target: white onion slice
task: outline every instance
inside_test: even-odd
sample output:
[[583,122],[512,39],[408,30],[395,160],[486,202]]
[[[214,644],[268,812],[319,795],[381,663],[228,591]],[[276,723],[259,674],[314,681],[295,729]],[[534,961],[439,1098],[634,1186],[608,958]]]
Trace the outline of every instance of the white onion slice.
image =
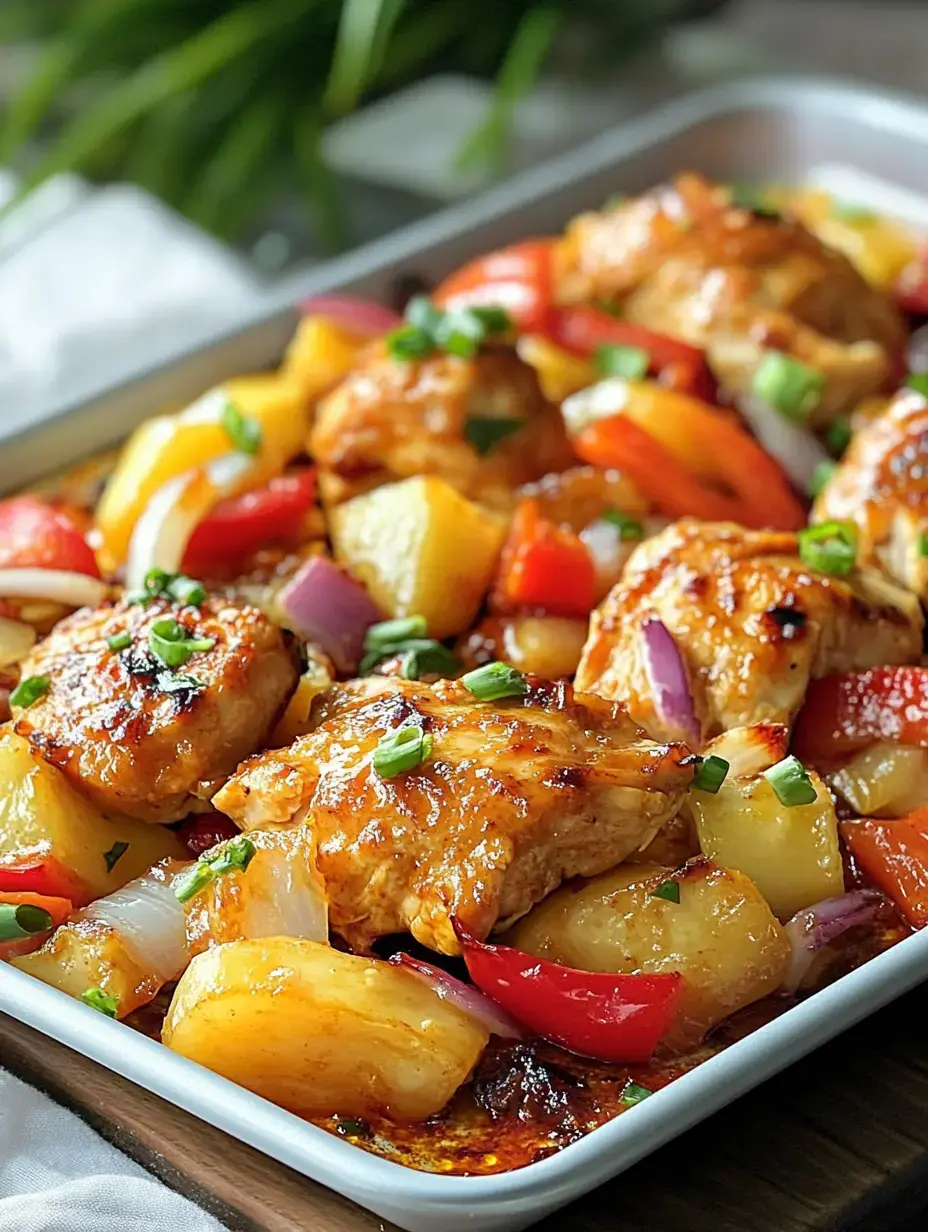
[[737,407],[766,451],[779,461],[797,489],[804,493],[808,492],[819,465],[829,460],[829,454],[811,430],[789,420],[755,395],[745,394],[738,398]]
[[877,890],[861,889],[817,903],[797,913],[784,927],[793,952],[784,986],[789,992],[798,989],[818,952],[851,928],[867,922],[877,914],[885,900]]
[[569,435],[575,436],[592,423],[617,416],[625,410],[629,397],[629,385],[623,378],[615,377],[605,379],[566,398],[561,405],[562,416]]
[[82,918],[99,922],[111,927],[138,958],[142,966],[152,971],[163,982],[176,978],[186,967],[188,960],[185,925],[185,909],[173,892],[173,874],[188,866],[173,861],[171,868],[156,867],[118,890],[92,903],[81,912]]
[[110,588],[103,581],[83,573],[34,567],[0,569],[0,598],[46,600],[71,607],[98,606],[107,596]]
[[258,857],[248,866],[239,895],[239,905],[242,910],[241,928],[243,938],[257,938],[276,936],[298,937],[328,944],[328,906],[324,885],[318,874],[308,865],[297,835],[293,835],[293,842],[285,846],[268,846],[261,849]]
[[675,640],[666,625],[657,617],[650,617],[641,625],[644,665],[651,687],[657,715],[666,731],[687,743],[694,751],[698,751],[701,743],[701,726],[697,718],[685,664]]
[[20,662],[29,652],[37,640],[37,635],[35,630],[30,624],[0,616],[0,668],[9,666]]
[[141,590],[146,574],[153,568],[159,568],[169,573],[179,573],[186,548],[195,528],[220,500],[238,493],[256,468],[256,460],[248,454],[230,453],[221,456],[201,467],[191,470],[168,481],[155,492],[135,526],[129,545],[126,584],[129,590]]
[[493,1035],[506,1039],[518,1039],[524,1037],[524,1030],[499,1005],[473,985],[467,984],[439,968],[405,953],[396,953],[389,958],[391,964],[403,967],[417,975],[434,988],[437,994],[477,1021]]
[[788,752],[789,736],[788,728],[784,724],[763,722],[731,729],[710,741],[704,749],[704,754],[718,756],[729,763],[728,777],[733,778],[752,777],[761,773],[785,758]]

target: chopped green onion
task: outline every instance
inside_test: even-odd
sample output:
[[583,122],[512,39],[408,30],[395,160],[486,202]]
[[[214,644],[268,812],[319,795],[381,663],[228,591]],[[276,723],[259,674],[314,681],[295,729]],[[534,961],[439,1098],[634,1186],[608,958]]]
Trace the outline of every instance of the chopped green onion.
[[593,306],[600,311],[614,318],[621,318],[624,314],[624,307],[621,301],[617,299],[594,299]]
[[928,532],[922,531],[919,537],[919,554],[923,557],[928,557]]
[[[156,674],[156,684],[166,694],[187,692],[192,695],[201,691],[204,687],[203,682],[191,676],[164,670]],[[182,699],[182,705],[190,699]]]
[[726,760],[714,755],[710,755],[703,758],[698,767],[691,786],[696,789],[713,794],[717,793],[724,782],[731,764]]
[[910,373],[906,378],[904,384],[914,389],[924,397],[928,398],[928,372],[920,372],[916,373]]
[[221,424],[238,452],[254,456],[259,452],[262,441],[262,429],[259,421],[243,414],[233,402],[227,401],[221,414]]
[[46,931],[52,927],[52,918],[49,912],[43,908],[25,903],[15,904],[3,902],[0,906],[0,941],[9,941],[18,940]]
[[413,638],[425,637],[427,633],[427,622],[425,617],[421,615],[410,616],[383,621],[370,626],[365,633],[364,650],[374,650]]
[[598,374],[604,377],[620,377],[630,381],[638,381],[645,377],[650,366],[651,358],[648,351],[639,347],[623,345],[602,345],[596,349],[594,359],[595,366]]
[[802,763],[794,755],[790,755],[763,772],[763,776],[768,780],[781,803],[788,808],[814,803],[817,798],[816,789]]
[[490,418],[472,416],[467,419],[465,429],[465,437],[480,456],[485,456],[493,450],[495,446],[524,426],[526,420],[506,417]]
[[43,675],[23,678],[9,696],[9,701],[11,705],[23,707],[27,707],[31,705],[45,694],[50,686],[50,677]]
[[824,459],[817,467],[809,483],[808,492],[809,496],[814,498],[818,496],[837,470],[837,462],[832,459]]
[[185,606],[200,606],[207,598],[207,590],[199,580],[180,574],[168,580],[166,589],[169,595],[176,601]]
[[427,295],[418,295],[410,298],[404,313],[405,319],[410,325],[432,337],[443,315],[440,309],[436,307]]
[[473,358],[478,352],[488,333],[485,324],[473,309],[467,308],[445,313],[434,333],[435,343],[447,353],[466,359]]
[[606,509],[601,516],[603,520],[613,525],[619,530],[619,536],[622,541],[638,541],[644,536],[644,526],[640,521],[631,517],[616,509]]
[[441,677],[452,677],[458,670],[461,664],[451,651],[440,642],[433,640],[429,645],[408,649],[404,652],[401,673],[403,678],[409,680],[417,680],[426,675],[435,675]]
[[435,344],[431,333],[415,325],[408,324],[397,327],[387,335],[385,341],[389,353],[394,359],[405,360],[421,359],[430,355],[435,349]]
[[238,835],[213,849],[202,857],[189,869],[175,879],[173,887],[175,896],[181,903],[188,901],[223,874],[233,870],[245,871],[256,853],[256,847],[252,840],[244,835]]
[[351,1118],[344,1118],[339,1116],[335,1118],[335,1131],[340,1135],[346,1137],[371,1137],[371,1131],[367,1123],[357,1119]]
[[816,369],[780,351],[771,350],[765,353],[753,376],[752,392],[788,419],[801,423],[819,404],[825,385],[825,376]]
[[624,1089],[620,1098],[622,1103],[628,1106],[633,1106],[641,1102],[653,1094],[651,1090],[641,1085],[634,1082],[629,1082]]
[[166,666],[174,668],[184,666],[194,653],[210,650],[215,644],[215,638],[190,638],[185,629],[170,617],[154,621],[149,632],[149,648]]
[[747,184],[731,185],[729,200],[732,207],[746,210],[758,216],[775,220],[781,220],[782,214],[770,202],[758,188]]
[[389,733],[381,738],[374,750],[372,761],[374,771],[382,779],[394,777],[418,766],[431,755],[433,740],[431,734],[423,731],[421,727],[409,725]]
[[81,999],[86,1005],[110,1018],[116,1018],[119,1004],[119,997],[107,994],[99,987],[93,987],[85,990],[82,994]]
[[832,218],[854,226],[872,224],[878,220],[878,216],[874,211],[858,205],[846,204],[836,202],[831,205],[830,214]]
[[[432,638],[409,638],[381,644],[367,651],[361,660],[358,673],[362,676],[369,674],[381,661],[402,655],[406,664],[412,664],[414,660],[423,664],[430,662],[436,665],[435,667],[422,666],[422,671],[435,671],[439,674],[453,674],[457,671],[458,663],[443,644]],[[418,675],[406,675],[407,679],[417,679]]]
[[164,594],[173,575],[169,574],[165,570],[155,567],[147,572],[143,581],[143,586],[145,593],[153,598]]
[[490,305],[474,305],[467,310],[477,317],[483,325],[488,334],[504,333],[514,328],[514,323],[509,313],[503,307]]
[[650,897],[663,899],[672,903],[679,904],[680,900],[680,887],[678,882],[672,879],[668,879],[663,882],[652,891],[650,893]]
[[844,453],[852,438],[851,428],[846,417],[840,415],[829,427],[825,436],[826,445],[833,454],[839,457]]
[[855,524],[850,522],[829,521],[801,529],[797,535],[799,556],[805,565],[820,572],[835,576],[844,576],[852,570],[856,561],[858,532]]
[[612,194],[603,202],[602,211],[610,211],[618,208],[629,200],[629,195],[625,193],[617,192]]
[[131,645],[132,637],[128,631],[124,631],[106,638],[107,647],[113,652],[117,652],[127,648]]
[[103,855],[106,866],[108,872],[111,872],[117,863],[129,848],[129,843],[122,841],[118,841],[107,851]]
[[508,698],[524,696],[529,688],[522,674],[503,662],[495,661],[481,666],[465,674],[461,679],[461,683],[478,701],[487,702]]

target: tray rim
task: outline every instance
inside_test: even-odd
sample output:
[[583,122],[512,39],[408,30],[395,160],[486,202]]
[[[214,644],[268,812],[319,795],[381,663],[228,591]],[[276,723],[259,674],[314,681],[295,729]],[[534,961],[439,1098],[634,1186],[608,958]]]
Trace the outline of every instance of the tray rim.
[[[638,1107],[633,1122],[620,1115],[547,1159],[494,1176],[455,1177],[420,1172],[363,1151],[130,1030],[129,1034],[73,999],[4,964],[0,964],[0,1009],[261,1151],[389,1218],[420,1221],[427,1216],[469,1213],[474,1225],[518,1226],[590,1190],[928,977],[928,931],[912,935],[668,1085]],[[588,175],[712,119],[740,112],[780,107],[817,109],[887,128],[925,144],[928,133],[928,105],[909,94],[866,87],[845,79],[783,74],[728,83],[684,96],[607,131],[572,151],[502,183],[472,201],[461,202],[323,266],[305,278],[290,282],[273,308],[75,404],[62,406],[37,424],[0,439],[0,466],[4,445],[38,435],[96,405],[262,327],[293,318],[292,298],[333,290],[414,256],[419,251],[470,232],[582,175]]]

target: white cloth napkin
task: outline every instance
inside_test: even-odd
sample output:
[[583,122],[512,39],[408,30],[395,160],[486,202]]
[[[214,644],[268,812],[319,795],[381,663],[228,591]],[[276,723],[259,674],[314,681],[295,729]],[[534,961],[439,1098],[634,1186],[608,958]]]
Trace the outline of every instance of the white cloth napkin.
[[224,1232],[217,1220],[165,1186],[101,1138],[80,1119],[7,1072],[0,1070],[0,1232],[173,1232]]

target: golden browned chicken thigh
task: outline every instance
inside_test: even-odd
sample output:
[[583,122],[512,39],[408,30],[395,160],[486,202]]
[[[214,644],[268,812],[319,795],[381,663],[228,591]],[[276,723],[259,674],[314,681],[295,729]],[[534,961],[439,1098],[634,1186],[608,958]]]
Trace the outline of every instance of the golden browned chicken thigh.
[[[551,684],[531,678],[527,695],[502,702],[478,703],[461,682],[442,681],[430,687],[417,682],[382,680],[375,689],[337,686],[321,702],[322,725],[287,748],[253,757],[215,797],[214,804],[245,828],[309,820],[317,839],[318,867],[327,888],[331,926],[356,950],[365,950],[378,936],[408,930],[425,945],[446,953],[459,952],[450,919],[456,914],[473,934],[484,938],[497,923],[518,917],[570,875],[590,875],[611,867],[645,844],[679,806],[693,773],[685,746],[651,743],[620,709],[596,698],[576,699],[568,683]],[[434,741],[429,758],[415,768],[384,780],[375,772],[371,758],[380,737],[407,726],[422,727]]]
[[[511,505],[513,487],[570,464],[572,457],[558,409],[543,398],[534,371],[509,351],[488,347],[470,360],[439,352],[420,360],[393,359],[379,346],[372,348],[340,385],[319,404],[309,450],[318,463],[321,495],[327,504],[337,503],[383,483],[421,474],[439,475],[466,497],[497,507]],[[492,444],[480,432],[491,419],[502,425],[506,434]]]
[[810,678],[875,666],[916,662],[921,654],[923,617],[917,599],[873,570],[857,568],[844,578],[811,571],[800,559],[794,533],[748,531],[732,524],[714,524],[684,519],[635,549],[619,583],[591,618],[591,629],[576,676],[576,687],[627,703],[631,716],[657,737],[673,736],[657,709],[641,626],[657,617],[671,634],[685,666],[703,741],[736,726],[765,722],[790,723],[801,704]]
[[624,316],[630,321],[706,349],[708,360],[720,382],[734,392],[747,391],[765,350],[787,352],[825,375],[825,389],[809,418],[826,423],[838,412],[880,387],[902,347],[905,334],[902,318],[889,297],[869,285],[844,255],[826,247],[796,219],[731,205],[731,190],[690,174],[644,195],[598,212],[579,215],[570,225],[556,251],[558,298],[565,304],[601,299],[621,301]]
[[860,429],[814,506],[813,521],[853,520],[859,528],[859,558],[880,567],[924,600],[928,598],[928,559],[922,547],[923,536],[928,530],[928,400],[915,389],[903,388],[881,415]]
[[[14,708],[15,728],[103,809],[152,822],[172,822],[189,812],[196,783],[228,776],[245,756],[261,747],[298,681],[299,667],[295,642],[255,608],[235,606],[219,598],[209,598],[198,608],[173,606],[164,598],[145,605],[118,604],[79,611],[60,623],[23,664],[23,676],[48,676],[48,691],[28,708]],[[152,625],[171,616],[190,638],[214,640],[211,649],[195,652],[184,666],[173,671],[152,653],[148,643]],[[118,652],[109,648],[106,639],[129,633],[131,644]]]

